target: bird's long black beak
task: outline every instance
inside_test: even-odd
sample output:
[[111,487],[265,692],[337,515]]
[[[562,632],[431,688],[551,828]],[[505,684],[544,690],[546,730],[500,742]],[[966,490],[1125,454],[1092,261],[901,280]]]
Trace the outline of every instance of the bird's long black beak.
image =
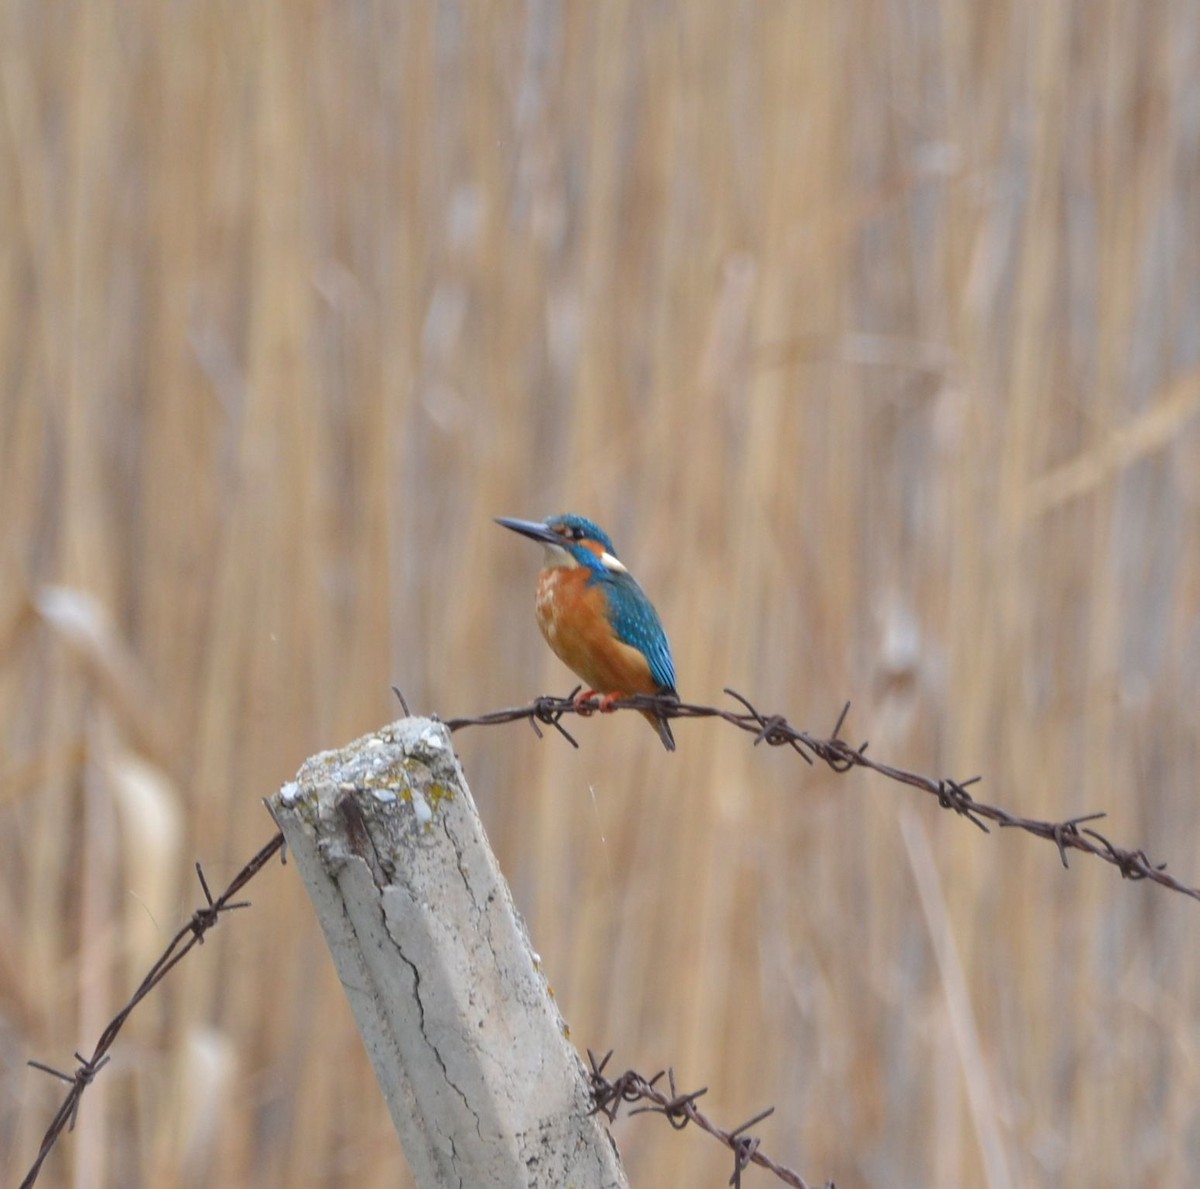
[[548,528],[543,523],[518,519],[501,517],[495,518],[495,522],[502,526],[540,542],[551,544],[561,545],[561,537]]

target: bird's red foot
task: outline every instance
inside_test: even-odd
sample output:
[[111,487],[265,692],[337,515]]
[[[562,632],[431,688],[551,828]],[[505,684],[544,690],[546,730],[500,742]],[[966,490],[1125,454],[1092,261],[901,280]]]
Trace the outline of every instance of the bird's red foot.
[[625,697],[624,693],[617,691],[605,695],[600,699],[599,709],[601,713],[609,713],[613,711],[615,702]]
[[[591,714],[596,707],[587,704],[597,696],[597,691],[592,689],[584,689],[574,696],[573,702],[576,712],[582,716],[586,716]],[[603,709],[603,700],[601,704],[601,709]]]

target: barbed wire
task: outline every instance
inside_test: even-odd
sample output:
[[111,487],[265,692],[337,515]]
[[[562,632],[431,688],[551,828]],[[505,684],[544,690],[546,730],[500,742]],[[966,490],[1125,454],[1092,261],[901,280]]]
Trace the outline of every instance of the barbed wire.
[[[764,715],[740,692],[724,690],[742,709],[732,710],[683,702],[668,696],[639,695],[614,701],[609,709],[651,711],[665,718],[717,718],[755,736],[754,743],[790,747],[810,765],[819,759],[836,773],[861,767],[935,796],[942,808],[951,809],[988,833],[988,823],[1018,829],[1055,842],[1065,868],[1068,849],[1084,852],[1116,866],[1125,879],[1147,879],[1200,901],[1200,891],[1166,874],[1166,864],[1153,864],[1143,850],[1124,849],[1085,824],[1106,816],[1097,812],[1058,822],[1024,818],[972,797],[967,789],[982,778],[962,780],[937,779],[876,761],[866,755],[866,742],[854,747],[839,737],[850,708],[845,704],[829,738],[822,739],[792,726],[782,715]],[[37,1155],[20,1188],[30,1189],[63,1130],[73,1129],[83,1093],[110,1059],[109,1051],[134,1009],[228,912],[250,906],[233,898],[280,852],[286,863],[285,838],[279,831],[249,860],[215,899],[199,862],[194,866],[206,901],[176,933],[127,1002],[105,1027],[89,1058],[76,1051],[77,1066],[71,1074],[34,1059],[27,1064],[69,1084],[67,1095],[47,1128]],[[799,1175],[767,1158],[747,1130],[773,1113],[772,1106],[731,1131],[722,1130],[694,1106],[705,1090],[679,1095],[670,1069],[647,1080],[631,1070],[610,1082],[602,1073],[612,1053],[598,1062],[589,1049],[595,1109],[613,1121],[621,1103],[646,1102],[636,1110],[663,1113],[676,1129],[692,1122],[731,1148],[736,1162],[730,1184],[739,1189],[742,1171],[752,1163],[770,1170],[785,1184],[809,1189]],[[597,701],[576,702],[574,692],[566,698],[541,696],[528,705],[445,721],[451,733],[467,727],[527,720],[540,738],[542,724],[554,728],[576,748],[580,745],[560,721],[568,714],[587,715],[600,708]],[[656,1087],[665,1075],[670,1089],[669,1096]],[[410,712],[399,690],[395,691],[406,716]]]
[[[622,1104],[645,1103],[629,1113],[661,1113],[676,1131],[692,1123],[720,1141],[733,1152],[734,1172],[727,1183],[735,1189],[741,1189],[743,1171],[753,1163],[774,1173],[779,1181],[796,1189],[811,1189],[810,1185],[795,1171],[774,1161],[760,1150],[760,1139],[749,1134],[749,1129],[774,1114],[774,1107],[767,1108],[731,1131],[721,1128],[695,1106],[696,1101],[707,1092],[707,1087],[687,1093],[678,1093],[673,1069],[661,1071],[648,1079],[632,1070],[625,1071],[614,1080],[606,1078],[604,1071],[612,1055],[612,1049],[600,1060],[590,1048],[587,1052],[590,1066],[589,1077],[595,1113],[603,1113],[610,1123],[614,1122]],[[670,1093],[665,1093],[656,1086],[666,1076]],[[835,1189],[833,1181],[825,1182],[824,1189]]]
[[[839,737],[851,707],[848,702],[843,706],[830,737],[822,739],[791,725],[781,714],[764,715],[743,695],[727,687],[723,692],[742,708],[734,710],[683,702],[668,695],[637,695],[613,701],[606,709],[648,711],[667,719],[716,718],[755,736],[753,745],[788,746],[810,765],[818,759],[838,774],[857,768],[866,769],[936,797],[939,805],[965,818],[988,834],[988,822],[1010,829],[1017,829],[1055,843],[1064,867],[1069,867],[1068,851],[1075,850],[1113,864],[1125,879],[1150,881],[1200,902],[1200,888],[1185,884],[1167,873],[1165,863],[1154,863],[1142,849],[1125,849],[1086,824],[1106,817],[1104,812],[1088,813],[1057,822],[1023,817],[973,797],[967,790],[983,778],[977,775],[965,780],[935,778],[874,760],[866,754],[867,742],[855,747]],[[542,696],[525,706],[499,710],[475,717],[450,719],[445,724],[452,733],[470,726],[487,726],[526,720],[541,738],[541,725],[552,727],[577,748],[578,743],[561,722],[569,713],[587,715],[601,708],[597,700],[576,701],[578,688],[565,698]]]
[[97,1074],[110,1060],[109,1051],[128,1018],[137,1006],[196,945],[203,944],[205,934],[214,927],[223,914],[249,906],[249,902],[233,899],[285,845],[281,831],[264,845],[241,869],[222,893],[214,899],[200,863],[194,864],[206,902],[178,931],[125,1005],[106,1026],[89,1057],[85,1057],[77,1051],[74,1055],[79,1064],[71,1074],[31,1059],[26,1064],[70,1084],[70,1089],[46,1131],[37,1156],[21,1184],[21,1189],[27,1189],[35,1183],[45,1160],[64,1130],[73,1130],[82,1096]]

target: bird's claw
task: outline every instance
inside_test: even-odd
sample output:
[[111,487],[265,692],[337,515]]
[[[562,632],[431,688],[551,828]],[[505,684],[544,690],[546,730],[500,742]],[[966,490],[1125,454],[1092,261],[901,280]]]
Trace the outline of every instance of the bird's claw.
[[[590,689],[584,689],[573,697],[573,704],[576,712],[581,716],[585,717],[591,714],[596,707],[590,703],[597,695],[597,691]],[[604,709],[602,699],[600,709]]]

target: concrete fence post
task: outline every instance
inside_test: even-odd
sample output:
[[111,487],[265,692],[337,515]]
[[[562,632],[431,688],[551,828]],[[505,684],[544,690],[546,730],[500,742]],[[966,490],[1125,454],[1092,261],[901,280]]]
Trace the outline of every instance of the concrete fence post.
[[309,893],[417,1184],[423,1189],[525,1186],[584,1189],[618,1189],[627,1185],[612,1139],[591,1109],[586,1071],[573,1047],[485,834],[445,726],[429,719],[407,717],[338,751],[316,755],[269,801]]

